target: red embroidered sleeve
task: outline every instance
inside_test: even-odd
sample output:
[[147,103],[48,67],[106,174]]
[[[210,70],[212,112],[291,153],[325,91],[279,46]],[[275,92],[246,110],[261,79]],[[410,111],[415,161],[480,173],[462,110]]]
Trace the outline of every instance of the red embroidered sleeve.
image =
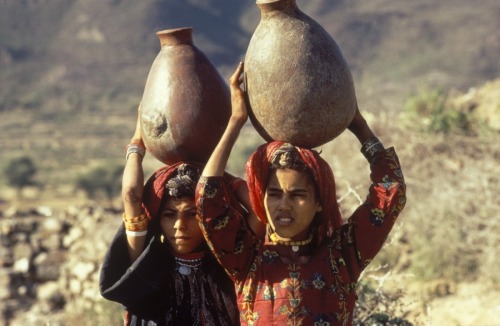
[[251,261],[255,253],[255,248],[258,243],[258,241],[248,227],[246,221],[246,212],[242,209],[232,191],[230,183],[224,177],[201,177],[198,184],[196,192],[196,201],[198,209],[198,218],[201,224],[204,235],[210,248],[216,257],[233,281],[243,281],[249,269]]
[[351,278],[357,280],[361,272],[371,261],[381,249],[398,216],[406,204],[406,188],[399,160],[393,147],[377,153],[374,162],[371,166],[371,183],[367,200],[355,211],[346,224],[336,231],[336,236],[340,239],[344,258],[348,260],[347,265],[351,270]]

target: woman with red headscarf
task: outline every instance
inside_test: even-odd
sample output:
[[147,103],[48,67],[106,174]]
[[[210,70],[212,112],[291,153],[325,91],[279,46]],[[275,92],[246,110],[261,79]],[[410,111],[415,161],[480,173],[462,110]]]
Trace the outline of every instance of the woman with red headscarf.
[[[100,293],[107,299],[121,303],[125,308],[125,325],[238,325],[239,321],[233,284],[211,253],[207,246],[196,217],[197,211],[194,199],[195,189],[202,168],[199,164],[182,162],[161,168],[155,172],[145,185],[142,166],[145,149],[142,139],[138,120],[134,136],[127,148],[127,158],[122,181],[122,196],[124,203],[123,223],[120,227],[105,257],[100,276]],[[227,174],[224,178],[229,184],[234,184],[236,180]]]
[[331,168],[316,151],[280,142],[270,142],[259,147],[251,156],[246,167],[248,188],[253,211],[260,220],[268,226],[265,237],[259,237],[250,232],[244,217],[237,208],[238,204],[231,195],[231,188],[222,177],[232,148],[247,117],[245,97],[239,84],[243,69],[242,62],[230,80],[233,112],[225,132],[204,169],[197,188],[196,198],[204,234],[215,255],[235,283],[241,323],[245,325],[351,325],[356,297],[355,288],[361,272],[379,251],[406,202],[405,185],[398,158],[393,148],[386,149],[375,136],[358,109],[349,128],[362,144],[361,151],[370,163],[372,185],[365,201],[352,215],[343,225],[336,198],[334,177]]

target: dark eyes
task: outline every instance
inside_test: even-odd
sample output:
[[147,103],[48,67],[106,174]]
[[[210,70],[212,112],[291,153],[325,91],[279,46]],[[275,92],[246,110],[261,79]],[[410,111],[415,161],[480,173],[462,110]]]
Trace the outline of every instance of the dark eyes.
[[176,215],[175,212],[169,211],[165,211],[167,212],[163,212],[161,216],[161,217],[168,218],[175,218]]
[[[176,211],[164,211],[161,216],[163,218],[167,218],[172,219],[177,218],[178,214]],[[182,214],[186,217],[195,218],[197,213],[196,211],[197,210],[193,210]]]
[[[268,197],[277,198],[281,197],[283,194],[282,192],[278,192],[270,191],[266,193]],[[307,194],[302,192],[295,192],[297,193],[292,193],[291,192],[290,197],[295,198],[303,198],[307,197]]]

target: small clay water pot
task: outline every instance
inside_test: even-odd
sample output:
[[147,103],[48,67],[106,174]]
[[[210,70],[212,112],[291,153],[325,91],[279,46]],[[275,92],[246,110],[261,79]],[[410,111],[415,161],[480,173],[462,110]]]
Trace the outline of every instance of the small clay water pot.
[[246,83],[249,105],[249,113],[252,123],[261,136],[268,141],[273,140],[285,141],[296,145],[311,148],[324,144],[341,134],[351,122],[356,110],[356,99],[354,85],[349,68],[335,40],[315,21],[297,8],[295,0],[257,0],[256,3],[261,12],[261,20],[250,41],[245,58]]
[[141,127],[143,140],[148,151],[165,164],[171,164],[181,161],[193,161],[205,164],[219,140],[226,126],[231,114],[231,104],[229,88],[215,67],[205,55],[193,44],[192,33],[192,27],[166,30],[156,33],[160,40],[161,48],[151,67],[146,83],[141,104]]

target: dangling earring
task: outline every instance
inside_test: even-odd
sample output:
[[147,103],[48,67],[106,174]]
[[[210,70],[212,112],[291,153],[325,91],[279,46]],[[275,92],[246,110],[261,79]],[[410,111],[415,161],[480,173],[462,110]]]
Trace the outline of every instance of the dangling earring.
[[160,241],[163,245],[164,241],[165,238],[163,234],[160,236]]

